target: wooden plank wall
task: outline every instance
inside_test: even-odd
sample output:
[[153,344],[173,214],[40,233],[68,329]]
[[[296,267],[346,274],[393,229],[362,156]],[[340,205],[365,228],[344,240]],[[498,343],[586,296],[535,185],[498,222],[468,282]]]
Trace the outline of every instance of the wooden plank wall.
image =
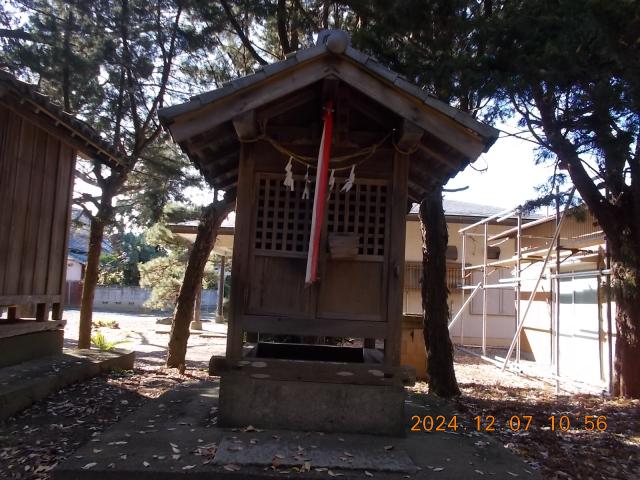
[[31,303],[57,301],[54,297],[64,294],[67,239],[76,152],[69,146],[23,118],[15,111],[0,105],[0,303]]

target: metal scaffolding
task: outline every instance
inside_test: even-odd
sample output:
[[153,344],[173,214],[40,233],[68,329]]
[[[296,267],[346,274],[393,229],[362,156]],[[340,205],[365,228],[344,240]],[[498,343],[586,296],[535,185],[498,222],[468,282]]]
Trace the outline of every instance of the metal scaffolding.
[[[500,363],[501,371],[505,370],[515,350],[515,361],[518,365],[521,360],[521,333],[540,286],[543,280],[551,280],[554,284],[553,308],[550,313],[551,355],[550,361],[551,369],[550,375],[555,380],[556,392],[560,390],[560,316],[560,283],[562,278],[603,277],[609,285],[611,272],[608,260],[605,268],[579,272],[561,273],[561,264],[575,254],[574,249],[562,247],[560,233],[570,210],[575,191],[575,186],[568,195],[564,208],[560,209],[560,194],[556,192],[555,230],[553,236],[528,235],[524,232],[534,226],[549,222],[549,217],[524,223],[522,211],[519,207],[497,213],[458,230],[461,236],[462,251],[461,272],[462,283],[461,287],[462,305],[449,324],[449,332],[459,323],[459,342],[462,347],[466,346],[464,334],[465,313],[474,298],[482,292],[482,316],[481,357],[497,365],[497,361],[487,356],[487,339],[488,291],[495,289],[513,289],[515,300],[514,327],[515,331],[506,356]],[[489,261],[488,249],[512,238],[515,240],[515,254],[511,258],[493,261]],[[483,259],[481,264],[468,264],[467,259],[469,239],[482,238]],[[612,346],[610,289],[606,288],[609,383],[611,386],[612,368]],[[522,284],[524,269],[534,264],[541,264],[539,271],[535,277],[525,278],[528,281],[536,280],[528,298],[522,299]],[[488,283],[488,279],[495,269],[505,269],[511,273],[510,278],[499,279],[497,283]],[[509,219],[517,225],[489,236],[489,224],[499,225]],[[545,248],[523,250],[523,239],[545,241]],[[473,286],[467,281],[474,272],[481,272],[482,280]],[[598,307],[602,300],[598,296]]]

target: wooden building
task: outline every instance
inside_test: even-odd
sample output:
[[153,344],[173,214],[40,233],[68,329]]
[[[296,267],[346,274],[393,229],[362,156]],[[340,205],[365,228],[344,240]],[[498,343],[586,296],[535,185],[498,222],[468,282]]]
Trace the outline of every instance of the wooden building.
[[[6,317],[0,320],[0,366],[18,362],[37,356],[59,352],[62,346],[63,331],[62,310],[64,298],[67,246],[76,155],[79,153],[111,165],[117,164],[117,153],[86,124],[70,115],[35,91],[34,87],[18,80],[8,72],[0,71],[0,206],[0,305],[6,312]],[[35,319],[18,318],[31,311],[35,312]],[[51,308],[52,321],[48,321]]]
[[[192,98],[189,102],[160,110],[160,119],[211,185],[236,197],[236,225],[232,266],[231,304],[226,358],[212,358],[211,373],[221,375],[220,418],[224,424],[395,434],[403,432],[404,386],[414,383],[413,369],[400,365],[406,215],[412,202],[419,201],[428,188],[444,183],[489,148],[498,136],[496,130],[437,100],[370,57],[352,48],[344,31],[322,31],[315,46],[290,54],[285,60],[260,68],[255,74],[232,81],[221,88]],[[308,283],[314,212],[319,204],[326,207],[320,223],[317,264],[319,281]],[[317,150],[328,141],[331,147],[327,185],[322,182],[322,161]],[[357,338],[355,347],[326,345],[327,339]],[[332,115],[333,134],[323,141],[329,120]],[[328,194],[314,199],[315,183]]]

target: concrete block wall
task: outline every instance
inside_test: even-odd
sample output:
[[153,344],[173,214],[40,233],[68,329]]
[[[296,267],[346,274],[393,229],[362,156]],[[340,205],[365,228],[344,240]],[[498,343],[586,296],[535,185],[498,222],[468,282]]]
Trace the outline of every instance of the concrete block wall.
[[[115,286],[97,286],[94,299],[94,309],[99,310],[106,310],[136,312],[148,310],[144,304],[151,294],[150,289],[130,286],[125,287]],[[217,304],[217,292],[214,290],[202,290],[202,296],[201,307],[204,309],[213,309]]]

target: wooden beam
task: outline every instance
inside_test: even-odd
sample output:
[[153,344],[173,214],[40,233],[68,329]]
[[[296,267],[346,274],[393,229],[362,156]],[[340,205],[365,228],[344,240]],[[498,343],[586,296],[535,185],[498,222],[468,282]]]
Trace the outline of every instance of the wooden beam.
[[417,147],[429,157],[444,165],[456,170],[460,170],[461,163],[456,163],[449,159],[441,153],[438,152],[432,148],[427,146],[420,142]]
[[[285,125],[268,125],[267,132],[269,136],[275,139],[282,145],[290,147],[295,150],[295,146],[309,146],[317,149],[319,142],[319,137],[314,137],[314,133],[312,128],[308,127]],[[369,131],[351,130],[348,132],[350,144],[342,146],[345,148],[360,148],[367,147],[380,141],[389,131]]]
[[293,93],[283,98],[273,102],[257,110],[257,118],[259,123],[269,119],[276,117],[288,111],[305,104],[318,102],[319,96],[319,92],[317,88],[313,86]]
[[237,184],[238,180],[238,170],[237,168],[230,171],[222,177],[215,178],[215,183],[219,189],[225,190],[229,187]]
[[197,140],[193,139],[190,139],[182,143],[188,152],[201,152],[205,149],[217,150],[237,143],[237,138],[234,130],[231,126],[225,125],[224,127],[215,129],[209,132],[206,132],[206,135],[198,135]]
[[337,66],[336,71],[339,78],[374,100],[380,99],[388,108],[402,117],[413,122],[457,151],[470,158],[475,159],[485,150],[485,145],[481,138],[448,116],[416,99],[412,96],[388,85],[350,62],[345,60],[340,62]]
[[322,318],[318,319],[257,315],[251,315],[245,314],[242,323],[245,331],[284,335],[288,334],[297,335],[320,336],[338,336],[362,338],[367,337],[387,339],[388,331],[386,322]]
[[67,321],[48,321],[40,322],[28,319],[24,319],[16,323],[0,325],[0,338],[8,338],[31,333],[46,331],[52,331],[64,329]]
[[237,148],[229,149],[222,152],[217,152],[217,154],[211,153],[206,153],[199,159],[202,170],[206,171],[206,172],[215,174],[215,176],[219,175],[232,168],[237,168],[239,159],[240,149],[238,145]]
[[242,141],[254,140],[259,134],[259,128],[257,123],[255,110],[250,110],[239,115],[233,118],[232,122],[237,136]]
[[322,83],[322,103],[323,109],[327,101],[331,100],[333,103],[335,108],[338,97],[339,80],[333,76],[324,79]]
[[288,70],[285,74],[272,77],[245,89],[241,89],[234,93],[194,112],[190,112],[181,117],[177,117],[174,122],[169,128],[173,137],[176,142],[181,142],[221,125],[240,114],[260,107],[310,85],[334,73],[334,63],[332,58],[327,58],[322,61],[312,62],[306,62],[295,69]]
[[279,359],[246,357],[236,362],[230,362],[226,359],[221,357],[213,357],[210,366],[212,374],[218,375],[230,372],[256,378],[268,378],[272,380],[279,380],[302,381],[325,383],[340,383],[366,385],[396,385],[400,386],[413,385],[415,381],[415,370],[411,367],[404,366],[390,367],[375,363],[362,363],[307,361],[296,361]]
[[384,128],[391,128],[397,125],[398,120],[400,117],[394,112],[385,107],[380,103],[384,99],[373,99],[363,94],[359,91],[353,88],[349,87],[349,101],[350,107]]
[[404,151],[409,151],[415,148],[422,138],[424,134],[424,130],[409,120],[403,119],[402,122],[396,144],[398,148]]
[[23,304],[46,303],[52,303],[61,302],[63,296],[58,294],[46,295],[23,295],[18,294],[14,295],[0,295],[0,305],[18,305]]

